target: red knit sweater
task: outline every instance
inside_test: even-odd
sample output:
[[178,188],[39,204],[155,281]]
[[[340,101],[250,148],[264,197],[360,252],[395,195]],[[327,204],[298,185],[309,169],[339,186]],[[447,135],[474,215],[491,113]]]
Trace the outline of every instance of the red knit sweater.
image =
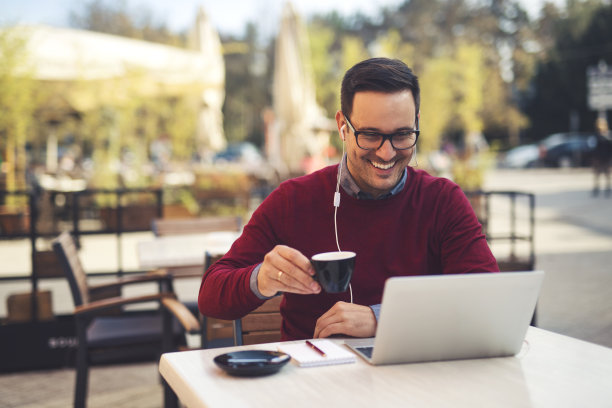
[[[341,189],[341,203],[337,214],[338,236],[341,249],[353,251],[357,254],[352,284],[354,303],[365,305],[381,304],[384,282],[389,276],[498,271],[497,263],[490,250],[469,201],[457,185],[446,179],[433,177],[423,171],[408,167],[406,185],[398,194],[384,200],[359,200],[348,195]],[[276,245],[283,244],[299,250],[308,258],[317,253],[337,250],[334,231],[333,197],[338,166],[334,164],[310,175],[283,182],[257,209],[241,235],[224,258],[210,268],[203,279],[199,294],[199,308],[204,315],[225,319],[235,319],[245,315],[263,303],[250,289],[249,281],[252,270],[263,261],[264,255]],[[349,293],[331,294],[322,292],[317,295],[299,295],[287,293],[281,303],[283,340],[309,338],[313,336],[316,319],[340,300],[349,302]]]

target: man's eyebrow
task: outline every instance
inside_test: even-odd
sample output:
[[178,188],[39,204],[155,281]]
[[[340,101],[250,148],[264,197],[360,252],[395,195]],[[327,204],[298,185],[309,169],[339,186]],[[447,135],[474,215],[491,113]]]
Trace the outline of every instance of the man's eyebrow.
[[372,132],[389,134],[396,133],[402,131],[408,131],[406,130],[412,131],[417,130],[415,126],[409,127],[411,126],[405,126],[397,128],[390,132],[384,132],[380,129],[375,127],[365,127],[356,129],[357,131],[362,132],[366,131],[368,132]]

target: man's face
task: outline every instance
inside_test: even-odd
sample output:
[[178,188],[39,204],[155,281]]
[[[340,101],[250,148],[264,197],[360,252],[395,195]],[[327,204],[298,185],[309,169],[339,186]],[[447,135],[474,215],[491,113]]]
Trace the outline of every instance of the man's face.
[[[346,122],[340,110],[336,115],[336,119],[339,129],[346,124],[344,133],[347,155],[348,170],[362,191],[369,193],[377,197],[390,191],[399,181],[405,168],[411,160],[415,147],[405,150],[395,150],[388,139],[378,150],[363,150],[358,145],[354,134]],[[365,130],[384,133],[393,133],[407,128],[416,129],[416,109],[413,96],[409,90],[392,93],[387,93],[368,91],[355,93],[352,112],[349,117],[351,123],[358,132]]]

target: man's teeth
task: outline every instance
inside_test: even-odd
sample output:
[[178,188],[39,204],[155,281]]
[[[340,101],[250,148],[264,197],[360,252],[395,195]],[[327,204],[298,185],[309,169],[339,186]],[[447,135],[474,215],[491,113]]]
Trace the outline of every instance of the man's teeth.
[[386,164],[381,163],[371,162],[374,167],[381,169],[386,170],[394,166],[395,162],[393,162]]

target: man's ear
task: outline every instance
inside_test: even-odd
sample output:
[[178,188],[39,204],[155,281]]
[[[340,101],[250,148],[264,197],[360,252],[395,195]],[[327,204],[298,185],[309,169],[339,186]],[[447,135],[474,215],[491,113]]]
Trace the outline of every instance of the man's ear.
[[340,110],[338,112],[337,110],[335,117],[337,125],[339,130],[339,134],[341,138],[344,142],[345,139],[346,121],[343,114]]

